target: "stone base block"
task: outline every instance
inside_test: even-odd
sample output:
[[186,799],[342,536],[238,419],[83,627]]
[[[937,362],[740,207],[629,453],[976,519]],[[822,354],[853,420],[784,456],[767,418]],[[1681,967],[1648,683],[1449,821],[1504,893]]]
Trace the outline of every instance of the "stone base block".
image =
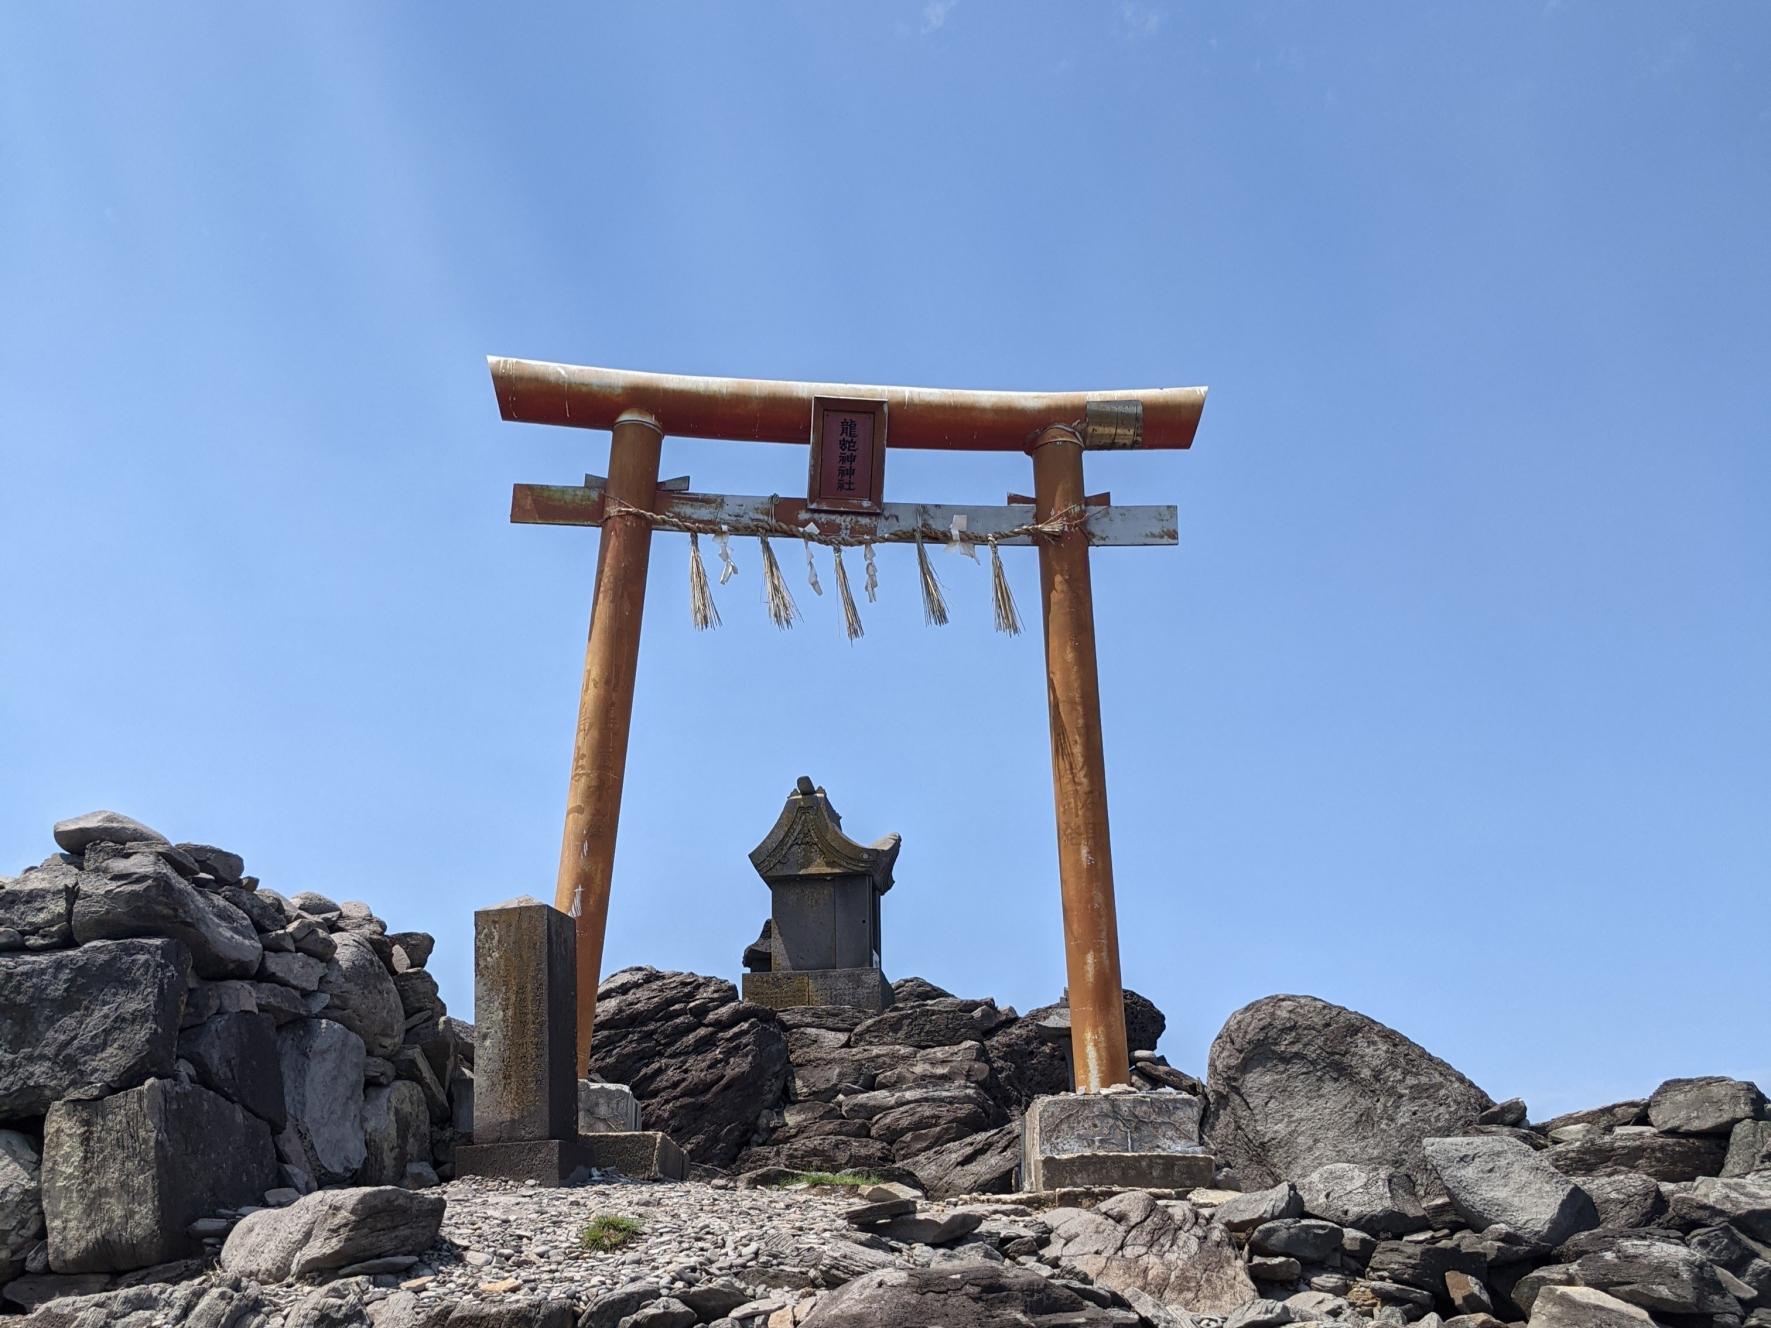
[[1215,1158],[1204,1152],[1187,1153],[1101,1152],[1046,1157],[1040,1165],[1037,1181],[1028,1181],[1028,1188],[1042,1191],[1069,1188],[1140,1189],[1187,1191],[1213,1183]]
[[1022,1144],[1022,1184],[1027,1190],[1042,1191],[1064,1187],[1187,1188],[1212,1184],[1214,1159],[1199,1144],[1203,1103],[1197,1098],[1186,1094],[1121,1092],[1105,1094],[1062,1094],[1035,1098],[1024,1115]]
[[539,1140],[457,1145],[455,1149],[455,1173],[458,1177],[474,1175],[500,1179],[531,1181],[551,1187],[563,1186],[576,1170],[595,1165],[579,1140]]
[[806,1006],[843,1006],[878,1013],[889,1007],[893,1000],[890,985],[880,968],[819,969],[748,973],[743,976],[742,993],[744,999],[776,1010]]
[[668,1135],[654,1131],[627,1131],[592,1134],[580,1137],[579,1146],[588,1156],[588,1165],[601,1170],[615,1170],[630,1178],[680,1181],[688,1178],[689,1159]]
[[578,1131],[580,1135],[638,1131],[641,1127],[640,1107],[630,1087],[623,1084],[579,1080],[578,1089]]

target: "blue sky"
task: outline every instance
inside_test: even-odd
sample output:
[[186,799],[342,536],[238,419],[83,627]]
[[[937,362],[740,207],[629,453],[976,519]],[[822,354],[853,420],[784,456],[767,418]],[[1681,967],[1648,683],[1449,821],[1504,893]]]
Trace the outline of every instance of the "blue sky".
[[[1192,452],[1090,457],[1090,487],[1180,507],[1180,547],[1100,552],[1095,573],[1125,980],[1168,1012],[1170,1059],[1195,1071],[1227,1014],[1267,992],[1310,992],[1378,1016],[1538,1115],[1646,1091],[1670,1074],[1770,1076],[1771,438],[1763,392],[1771,359],[1771,10],[1762,4],[957,4],[7,8],[0,27],[0,865],[42,858],[54,819],[101,805],[240,851],[268,886],[367,899],[395,926],[433,930],[447,1000],[471,1005],[471,910],[519,893],[551,895],[597,535],[506,524],[511,482],[572,482],[607,459],[604,435],[501,423],[483,364],[487,353],[688,373],[1031,389],[1209,384],[1213,392]],[[824,782],[857,838],[903,833],[899,883],[884,907],[886,968],[1028,1007],[1055,998],[1064,981],[1039,641],[993,634],[985,572],[942,555],[955,622],[926,629],[907,550],[881,552],[882,594],[851,648],[828,595],[787,635],[765,621],[755,547],[741,542],[719,633],[690,630],[682,540],[657,537],[607,956],[733,976],[768,903],[746,860],[800,772]],[[669,440],[663,466],[710,491],[797,493],[806,461],[799,447]],[[892,499],[992,502],[1030,482],[1026,458],[895,453],[886,473]],[[1024,614],[1038,613],[1033,554],[1004,554]]]

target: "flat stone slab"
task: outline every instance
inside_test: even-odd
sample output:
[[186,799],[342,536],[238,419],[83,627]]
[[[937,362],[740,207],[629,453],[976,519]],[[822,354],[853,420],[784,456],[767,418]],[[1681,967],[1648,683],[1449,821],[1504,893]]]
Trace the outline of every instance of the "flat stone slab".
[[1113,1188],[1188,1189],[1212,1184],[1214,1161],[1199,1143],[1203,1104],[1199,1098],[1178,1093],[1115,1093],[1111,1094],[1065,1094],[1036,1097],[1023,1119],[1022,1186],[1035,1191],[1059,1188]]
[[844,1216],[849,1226],[862,1227],[882,1223],[895,1218],[914,1215],[918,1209],[918,1201],[914,1198],[897,1197],[869,1203],[845,1212]]
[[743,999],[778,1010],[807,1006],[841,1006],[876,1012],[884,1011],[892,1002],[892,990],[881,969],[867,967],[776,971],[744,974],[742,985]]
[[624,1084],[580,1080],[578,1084],[578,1131],[581,1135],[602,1133],[639,1131],[641,1127],[640,1107],[632,1089]]

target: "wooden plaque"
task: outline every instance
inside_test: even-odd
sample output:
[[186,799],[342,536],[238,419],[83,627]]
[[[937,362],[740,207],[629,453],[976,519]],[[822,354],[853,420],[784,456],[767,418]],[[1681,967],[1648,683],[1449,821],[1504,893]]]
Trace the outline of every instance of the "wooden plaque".
[[817,511],[879,513],[883,506],[883,473],[887,440],[887,403],[883,400],[814,397],[813,403],[809,485],[807,507]]

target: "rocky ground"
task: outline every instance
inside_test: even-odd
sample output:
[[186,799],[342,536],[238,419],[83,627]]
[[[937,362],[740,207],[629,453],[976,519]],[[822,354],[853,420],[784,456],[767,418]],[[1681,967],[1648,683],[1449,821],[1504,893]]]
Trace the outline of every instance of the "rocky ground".
[[[453,1138],[471,1128],[472,1029],[448,1018],[424,969],[430,937],[389,931],[365,905],[263,889],[235,855],[102,812],[56,827],[61,852],[0,887],[0,1310],[44,1328],[191,1323],[206,1328],[887,1328],[891,1325],[1248,1328],[1324,1323],[1343,1328],[1771,1328],[1771,1111],[1756,1085],[1722,1077],[1671,1080],[1637,1098],[1533,1123],[1522,1100],[1500,1101],[1392,1028],[1309,996],[1270,996],[1234,1013],[1213,1044],[1204,1083],[1161,1060],[1162,1014],[1130,992],[1125,1011],[1139,1090],[1194,1095],[1204,1144],[1218,1161],[1210,1188],[1015,1195],[1022,1114],[1032,1097],[1064,1088],[1067,1009],[1060,1003],[1025,1015],[904,978],[885,1013],[833,1008],[774,1012],[743,1001],[724,979],[636,968],[602,985],[593,1071],[634,1087],[645,1127],[669,1131],[695,1160],[695,1180],[667,1185],[603,1176],[556,1190],[450,1178]],[[587,1249],[583,1233],[601,1218],[631,1221],[631,1237],[609,1249]],[[848,1188],[803,1184],[801,1172],[856,1169],[873,1179]]]

